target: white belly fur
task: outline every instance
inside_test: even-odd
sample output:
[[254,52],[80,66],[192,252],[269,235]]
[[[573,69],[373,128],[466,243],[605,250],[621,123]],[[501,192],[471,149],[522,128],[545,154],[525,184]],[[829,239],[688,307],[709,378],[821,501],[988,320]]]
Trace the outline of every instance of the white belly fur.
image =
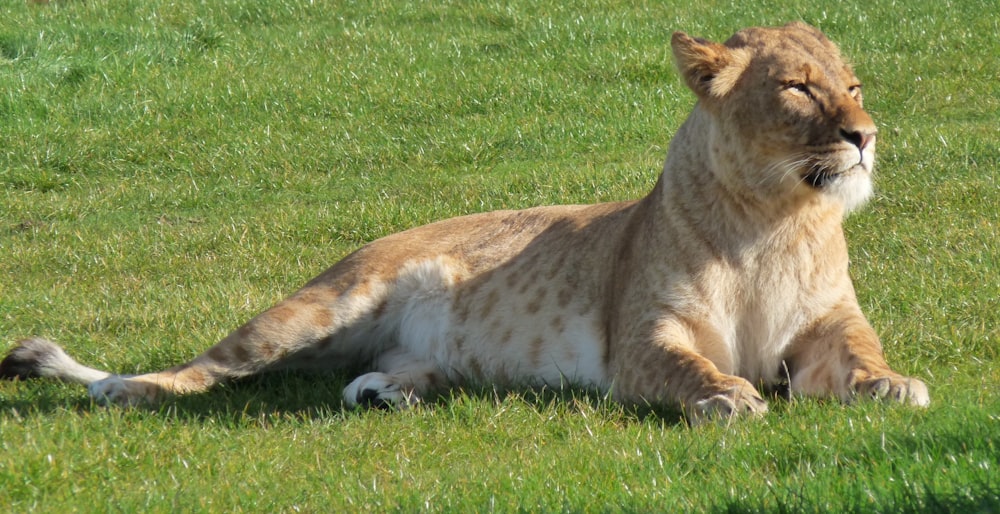
[[459,382],[467,380],[516,385],[578,385],[594,387],[606,387],[604,343],[598,335],[596,312],[581,312],[577,305],[558,306],[554,295],[531,314],[524,313],[525,298],[516,294],[497,295],[487,315],[479,316],[486,292],[478,296],[472,295],[473,305],[464,307],[473,313],[462,322],[458,314],[457,291],[462,288],[465,270],[446,257],[408,263],[398,277],[390,302],[392,315],[398,322],[397,345],[417,359],[431,361],[451,379]]

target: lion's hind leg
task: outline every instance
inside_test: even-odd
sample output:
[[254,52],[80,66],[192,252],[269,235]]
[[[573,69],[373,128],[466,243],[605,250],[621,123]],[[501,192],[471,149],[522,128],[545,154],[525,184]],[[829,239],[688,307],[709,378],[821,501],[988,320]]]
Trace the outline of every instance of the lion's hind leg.
[[169,396],[202,392],[219,383],[277,369],[302,369],[334,371],[355,367],[373,359],[384,336],[377,327],[391,326],[394,321],[385,319],[389,314],[378,311],[387,292],[376,279],[356,282],[343,293],[323,282],[314,282],[246,323],[190,362],[162,371],[138,375],[115,375],[79,365],[53,343],[40,339],[26,340],[12,350],[2,365],[3,375],[9,378],[50,377],[86,384],[90,395],[98,404],[130,406],[155,403]]
[[309,286],[252,319],[190,362],[164,371],[134,376],[112,376],[89,385],[90,395],[100,403],[126,405],[155,402],[166,396],[203,392],[218,383],[279,369],[290,370],[300,369],[336,371],[356,366],[371,359],[379,349],[381,336],[375,327],[391,324],[376,307],[382,302],[381,289],[368,287],[364,295],[351,291],[341,294],[318,284]]

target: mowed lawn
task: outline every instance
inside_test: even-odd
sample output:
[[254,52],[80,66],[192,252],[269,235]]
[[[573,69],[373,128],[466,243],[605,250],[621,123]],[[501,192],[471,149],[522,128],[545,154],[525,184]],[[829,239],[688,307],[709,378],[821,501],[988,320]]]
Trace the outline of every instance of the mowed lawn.
[[877,195],[866,209],[845,222],[858,294],[894,368],[927,380],[933,403],[925,410],[875,404],[774,398],[764,419],[689,428],[676,411],[623,408],[587,391],[458,391],[422,408],[401,413],[347,411],[339,399],[347,376],[274,375],[233,384],[151,409],[98,408],[78,386],[41,382],[0,382],[0,512],[346,512],[362,511],[549,512],[1000,512],[1000,61],[1000,24],[994,0],[916,1],[661,2],[587,1],[466,2],[234,0],[191,2],[120,0],[9,1],[0,6],[0,352],[31,334],[53,338],[84,363],[125,373],[153,371],[187,360],[366,241],[438,219],[493,209],[633,199],[646,193],[656,180],[669,140],[695,102],[673,69],[668,40],[676,29],[721,41],[744,26],[803,20],[821,27],[849,55],[865,87],[866,105],[879,125]]

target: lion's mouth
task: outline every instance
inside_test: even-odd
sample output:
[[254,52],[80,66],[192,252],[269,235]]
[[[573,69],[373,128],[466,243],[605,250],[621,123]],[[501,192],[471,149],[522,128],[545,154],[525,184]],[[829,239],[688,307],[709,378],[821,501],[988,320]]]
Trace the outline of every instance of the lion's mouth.
[[819,189],[824,187],[836,181],[844,175],[846,171],[816,170],[814,170],[803,176],[803,181],[813,187]]
[[802,181],[814,188],[820,189],[830,185],[835,182],[854,173],[866,174],[870,173],[869,168],[863,163],[859,163],[843,169],[824,167],[815,167],[802,176]]

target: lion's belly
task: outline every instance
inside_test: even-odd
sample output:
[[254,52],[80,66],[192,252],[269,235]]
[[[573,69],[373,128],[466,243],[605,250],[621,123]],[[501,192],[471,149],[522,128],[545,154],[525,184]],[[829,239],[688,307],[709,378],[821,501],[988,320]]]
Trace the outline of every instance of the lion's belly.
[[577,385],[601,387],[606,383],[605,346],[599,327],[596,305],[581,298],[578,290],[558,286],[558,281],[531,280],[531,276],[519,277],[520,283],[498,271],[488,281],[450,280],[457,270],[441,258],[417,263],[397,282],[395,294],[399,306],[397,343],[415,357],[432,362],[455,382],[475,382],[517,385]]
[[456,375],[486,382],[516,385],[577,385],[599,387],[604,385],[606,376],[605,345],[599,337],[593,319],[587,315],[566,315],[539,318],[511,316],[499,325],[491,323],[456,327],[457,337],[461,344],[453,347],[454,351],[444,359]]

